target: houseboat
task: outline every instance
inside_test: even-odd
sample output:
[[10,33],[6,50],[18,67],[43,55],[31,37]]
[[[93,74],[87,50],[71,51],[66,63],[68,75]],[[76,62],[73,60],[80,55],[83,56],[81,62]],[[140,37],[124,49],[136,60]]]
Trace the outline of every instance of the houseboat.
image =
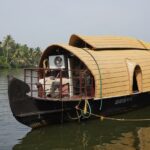
[[120,113],[123,113],[136,108],[143,107],[150,104],[150,44],[143,41],[128,37],[110,36],[88,36],[72,35],[69,40],[69,44],[55,44],[46,48],[41,57],[38,68],[30,68],[24,69],[24,81],[18,79],[10,75],[8,77],[8,93],[11,110],[15,118],[20,122],[32,128],[35,128],[50,124],[84,120],[97,117],[95,116],[108,116]]

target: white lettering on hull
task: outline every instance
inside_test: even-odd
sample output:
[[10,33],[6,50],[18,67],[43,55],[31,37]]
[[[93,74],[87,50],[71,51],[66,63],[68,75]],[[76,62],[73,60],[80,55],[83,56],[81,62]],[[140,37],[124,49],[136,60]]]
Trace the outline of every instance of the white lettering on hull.
[[115,101],[115,105],[122,104],[132,101],[132,97],[128,97],[126,98],[118,99]]

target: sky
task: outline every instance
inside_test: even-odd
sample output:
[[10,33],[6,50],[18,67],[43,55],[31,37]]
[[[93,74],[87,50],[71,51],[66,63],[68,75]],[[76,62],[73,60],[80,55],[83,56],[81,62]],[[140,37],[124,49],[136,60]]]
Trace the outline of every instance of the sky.
[[52,44],[61,43],[68,43],[69,38],[72,34],[89,35],[111,35],[128,36],[143,40],[150,43],[150,5],[150,0],[0,0],[0,41],[2,41],[5,36],[9,34],[12,36],[17,43],[26,44],[30,47],[39,47],[43,49]]

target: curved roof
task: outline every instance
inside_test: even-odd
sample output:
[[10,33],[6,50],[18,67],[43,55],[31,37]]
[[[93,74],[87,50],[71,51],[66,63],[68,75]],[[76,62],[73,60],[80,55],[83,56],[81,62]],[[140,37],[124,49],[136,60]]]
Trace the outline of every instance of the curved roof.
[[120,48],[127,49],[147,49],[145,45],[142,41],[132,38],[127,37],[115,36],[87,36],[75,35],[75,34],[70,37],[69,45],[82,47],[86,47],[90,48],[94,50],[101,49],[111,49],[109,48],[114,49],[112,48],[117,49],[122,49]]
[[[129,73],[128,65],[127,60],[135,64],[139,65],[142,71],[142,92],[150,91],[150,53],[149,51],[150,47],[150,43],[146,43],[142,41],[137,40],[124,37],[118,38],[120,37],[107,37],[103,38],[98,36],[96,37],[82,36],[72,35],[70,39],[69,45],[62,44],[60,45],[51,45],[44,51],[40,61],[39,67],[43,67],[43,60],[50,55],[53,50],[58,48],[62,49],[71,53],[77,57],[85,64],[92,74],[94,78],[95,82],[95,98],[113,97],[115,96],[128,95],[132,93],[131,88],[132,90],[132,85]],[[81,47],[86,43],[88,48]],[[118,49],[118,51],[115,50]]]
[[101,78],[100,80],[99,66],[92,56],[88,51],[82,49],[67,45],[63,44],[64,45],[60,44],[62,45],[54,45],[50,46],[43,52],[40,62],[39,67],[43,67],[43,63],[42,63],[45,57],[46,56],[55,48],[62,48],[67,51],[71,52],[73,54],[78,58],[85,64],[92,74],[94,78],[95,82],[95,93],[96,97],[103,97],[99,94],[101,94],[100,92]]

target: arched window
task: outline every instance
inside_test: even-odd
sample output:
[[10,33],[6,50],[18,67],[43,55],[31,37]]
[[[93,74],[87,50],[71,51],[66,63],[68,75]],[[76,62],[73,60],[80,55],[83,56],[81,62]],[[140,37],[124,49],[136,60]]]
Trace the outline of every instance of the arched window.
[[133,78],[132,91],[135,92],[141,92],[142,90],[142,73],[141,69],[139,65],[136,65],[133,73]]
[[127,64],[129,79],[129,89],[131,93],[140,92],[142,92],[142,71],[140,65],[135,62],[132,61],[128,59],[126,60]]

